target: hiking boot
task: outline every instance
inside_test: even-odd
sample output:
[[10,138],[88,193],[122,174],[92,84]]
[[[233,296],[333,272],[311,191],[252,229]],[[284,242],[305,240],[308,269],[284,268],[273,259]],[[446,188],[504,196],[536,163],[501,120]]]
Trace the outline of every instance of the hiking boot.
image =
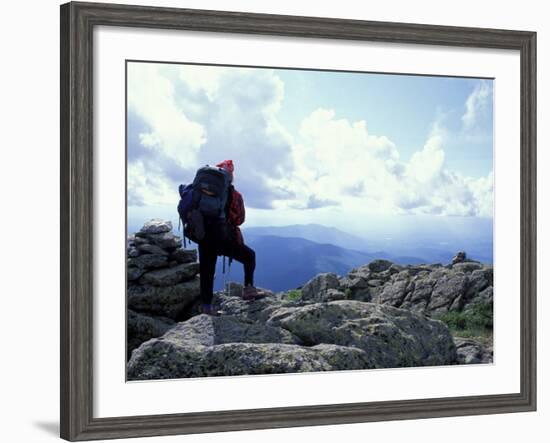
[[257,288],[252,285],[248,285],[243,288],[242,295],[242,299],[246,301],[253,301],[258,299],[263,298],[267,295],[263,292],[259,292]]
[[212,316],[220,316],[221,312],[212,305],[208,304],[203,304],[201,307],[201,313],[204,314]]

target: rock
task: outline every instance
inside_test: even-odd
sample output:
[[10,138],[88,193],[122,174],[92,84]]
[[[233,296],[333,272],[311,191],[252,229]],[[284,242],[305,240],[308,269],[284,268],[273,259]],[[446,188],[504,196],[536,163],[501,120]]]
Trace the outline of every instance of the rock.
[[416,312],[422,312],[426,309],[428,304],[430,300],[433,289],[434,282],[430,280],[426,279],[420,279],[411,282],[412,287],[410,292],[406,296],[402,304],[402,308],[410,309]]
[[321,298],[321,301],[325,302],[337,300],[344,300],[348,298],[347,294],[344,292],[340,290],[336,289],[328,289],[328,290],[324,292]]
[[379,287],[383,285],[384,283],[382,280],[378,279],[372,279],[368,281],[368,286],[373,287]]
[[483,266],[481,263],[472,261],[467,261],[465,262],[460,262],[452,265],[453,272],[454,271],[467,273],[471,273],[472,271],[479,270],[483,268]]
[[152,244],[158,246],[163,249],[169,251],[174,251],[182,246],[182,241],[180,237],[175,235],[170,232],[164,232],[166,233],[154,234],[147,234],[147,240]]
[[478,294],[476,298],[471,302],[475,303],[478,302],[480,303],[493,304],[493,286],[489,286]]
[[169,221],[158,219],[152,219],[144,224],[140,231],[135,235],[140,236],[146,236],[150,234],[157,234],[166,233],[172,231],[173,227],[171,221]]
[[[241,294],[231,295],[236,289],[232,289],[229,296],[221,292],[214,293],[213,303],[226,315],[231,315],[240,318],[265,323],[273,311],[277,310],[283,306],[283,302],[281,296],[277,296],[268,290],[266,297],[250,302],[245,301],[241,298]],[[238,284],[234,284],[233,288],[239,288]]]
[[354,301],[335,301],[326,303],[318,303],[296,308],[283,308],[274,312],[268,321],[268,324],[283,327],[301,339],[305,345],[330,344],[355,347],[365,351],[369,359],[369,367],[382,368],[450,364],[456,360],[456,350],[448,328],[441,322],[428,319],[407,310],[399,309],[384,305]]
[[189,377],[243,375],[338,370],[363,369],[369,367],[368,355],[360,349],[329,344],[321,344],[309,348],[294,344],[297,338],[284,329],[251,322],[247,322],[228,316],[214,317],[200,315],[187,321],[177,324],[161,337],[147,341],[134,351],[128,365],[128,378],[133,380],[146,379],[159,379]]
[[393,263],[392,264],[388,269],[388,271],[391,275],[400,273],[401,272],[404,270],[404,267],[400,265]]
[[180,264],[197,262],[197,250],[192,250],[179,248],[170,254],[170,259],[175,261]]
[[137,257],[128,259],[128,266],[136,267],[144,269],[155,269],[164,267],[168,266],[168,261],[166,255],[152,254],[145,254]]
[[129,309],[127,319],[127,357],[129,357],[132,351],[144,342],[152,338],[158,337],[162,335],[172,327],[174,326],[174,321],[166,318],[155,318],[137,313]]
[[348,277],[340,278],[340,287],[348,297],[345,298],[349,299],[363,301],[371,301],[371,296],[369,288],[369,281],[359,277]]
[[143,274],[145,272],[144,269],[133,266],[127,266],[127,280],[132,282],[138,280]]
[[451,264],[453,265],[457,263],[461,263],[461,262],[465,261],[466,257],[466,253],[464,251],[460,251],[456,253],[452,260]]
[[457,349],[457,360],[459,364],[484,364],[493,362],[493,350],[492,346],[484,346],[483,344],[472,339],[460,338],[456,337],[454,341]]
[[340,284],[339,279],[337,275],[333,273],[322,273],[324,274],[319,274],[315,277],[307,282],[302,288],[302,300],[309,300],[313,301],[322,300],[326,294],[329,289],[338,289]]
[[369,359],[366,352],[358,348],[328,344],[320,344],[309,348],[316,351],[329,363],[333,370],[343,370],[366,369],[371,368]]
[[393,263],[387,260],[382,259],[378,259],[378,260],[371,261],[368,265],[369,270],[377,273],[385,271],[389,269],[393,264]]
[[242,296],[242,292],[244,287],[243,284],[242,284],[235,282],[229,282],[227,286],[228,294],[228,296],[241,298]]
[[[469,298],[472,298],[487,287],[488,287],[490,283],[489,281],[488,274],[485,270],[481,269],[477,269],[470,273],[467,291]],[[468,264],[467,262],[463,264]]]
[[272,343],[261,344],[241,343],[233,343],[217,345],[209,347],[199,346],[184,346],[178,345],[168,340],[154,339],[145,343],[133,352],[132,356],[127,366],[127,375],[129,380],[171,379],[176,378],[195,377],[229,376],[263,374],[274,374],[333,370],[332,366],[315,350],[295,345]]
[[129,249],[135,246],[135,235],[128,235],[127,238],[127,248]]
[[361,279],[366,281],[370,279],[371,277],[371,272],[367,264],[362,266],[358,267],[351,270],[348,274],[348,278],[353,279]]
[[187,263],[186,264],[182,264],[169,268],[152,271],[146,273],[141,276],[139,283],[144,285],[161,286],[168,286],[175,285],[184,281],[189,280],[197,274],[199,270],[199,263]]
[[199,278],[196,277],[188,281],[170,286],[136,285],[128,287],[127,294],[128,307],[138,312],[158,316],[162,316],[177,320],[181,319],[185,313],[200,297],[200,289]]
[[434,286],[430,301],[427,308],[434,313],[438,313],[447,311],[457,297],[459,297],[463,295],[467,287],[468,279],[464,274],[449,274],[447,275],[442,275],[437,281]]
[[168,252],[158,246],[146,243],[137,246],[137,249],[141,252],[147,254],[161,255],[168,256],[169,254]]
[[169,340],[182,346],[210,346],[228,343],[277,343],[296,344],[300,343],[298,338],[294,336],[288,331],[284,329],[270,326],[264,324],[227,315],[216,317],[201,314],[183,322],[179,323],[168,332],[163,338],[163,340]]
[[373,298],[373,302],[380,303],[386,303],[396,307],[399,307],[402,303],[405,297],[408,284],[408,280],[398,280],[394,282],[386,284],[380,294],[378,294],[376,298]]
[[147,244],[149,244],[148,243],[147,239],[142,237],[134,236],[133,241],[134,246],[136,247],[140,245]]
[[140,255],[140,251],[136,248],[132,246],[128,248],[128,254],[127,252],[128,257],[135,258],[133,257],[137,257]]

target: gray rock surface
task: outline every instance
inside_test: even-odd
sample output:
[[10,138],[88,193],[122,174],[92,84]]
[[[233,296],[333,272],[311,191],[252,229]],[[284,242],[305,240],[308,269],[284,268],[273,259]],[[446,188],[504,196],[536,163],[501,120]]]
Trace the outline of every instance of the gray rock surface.
[[455,344],[457,351],[457,359],[460,364],[487,364],[493,362],[493,350],[492,346],[487,346],[473,339],[459,338],[454,338]]
[[142,275],[140,279],[140,284],[156,286],[172,286],[193,278],[198,273],[199,267],[199,263],[184,263],[170,268],[166,268],[148,272]]
[[315,277],[307,282],[302,288],[302,299],[304,300],[321,301],[330,289],[338,289],[340,285],[339,279],[337,275],[333,273],[322,273],[324,274],[319,274]]
[[130,286],[127,291],[128,307],[133,310],[151,315],[163,316],[174,319],[179,319],[185,316],[186,310],[192,306],[200,297],[200,291],[199,278],[195,277],[190,280],[173,285],[165,286],[140,285]]
[[130,283],[137,280],[142,276],[145,271],[144,269],[136,267],[137,266],[127,266],[127,279]]
[[380,304],[341,300],[325,303],[317,303],[297,308],[283,308],[273,313],[268,322],[269,325],[276,325],[288,330],[301,339],[305,345],[333,344],[361,349],[367,353],[371,366],[379,368],[452,364],[456,359],[456,352],[452,337],[447,327],[441,322],[429,319],[406,310]]
[[183,249],[179,248],[170,254],[170,259],[175,261],[180,264],[197,262],[197,251],[195,250]]
[[137,249],[142,253],[147,254],[152,254],[168,256],[169,254],[168,252],[158,246],[147,243],[145,243],[137,245]]
[[152,219],[144,224],[140,231],[135,235],[140,236],[145,236],[149,234],[159,234],[168,232],[172,231],[173,227],[171,221],[168,221],[160,219]]
[[144,254],[137,257],[131,258],[128,259],[128,266],[135,267],[147,270],[148,269],[156,269],[164,267],[168,265],[168,260],[166,255],[160,254]]
[[174,322],[172,320],[165,318],[156,318],[137,313],[129,309],[127,319],[127,334],[128,338],[127,345],[128,358],[130,356],[132,351],[144,342],[153,338],[161,336],[174,326]]

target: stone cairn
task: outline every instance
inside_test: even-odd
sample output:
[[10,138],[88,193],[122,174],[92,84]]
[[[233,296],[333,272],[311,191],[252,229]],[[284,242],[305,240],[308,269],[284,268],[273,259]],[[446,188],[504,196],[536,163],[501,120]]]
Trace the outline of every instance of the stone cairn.
[[154,219],[144,224],[140,231],[128,237],[127,244],[127,296],[128,318],[127,324],[128,340],[128,354],[143,342],[163,334],[177,322],[185,320],[197,313],[200,295],[200,289],[198,273],[197,250],[182,249],[182,239],[172,233],[173,226],[170,221]]

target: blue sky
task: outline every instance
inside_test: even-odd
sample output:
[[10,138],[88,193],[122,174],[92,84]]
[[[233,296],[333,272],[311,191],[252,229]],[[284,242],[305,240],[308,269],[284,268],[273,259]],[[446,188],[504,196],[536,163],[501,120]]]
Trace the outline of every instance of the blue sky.
[[130,226],[154,217],[176,218],[177,184],[191,181],[198,166],[231,158],[236,165],[235,186],[244,194],[248,225],[276,225],[314,222],[358,232],[362,230],[361,220],[376,220],[379,229],[385,220],[408,216],[447,218],[491,218],[493,206],[493,88],[491,80],[424,76],[182,65],[146,63],[128,63],[128,214]]

